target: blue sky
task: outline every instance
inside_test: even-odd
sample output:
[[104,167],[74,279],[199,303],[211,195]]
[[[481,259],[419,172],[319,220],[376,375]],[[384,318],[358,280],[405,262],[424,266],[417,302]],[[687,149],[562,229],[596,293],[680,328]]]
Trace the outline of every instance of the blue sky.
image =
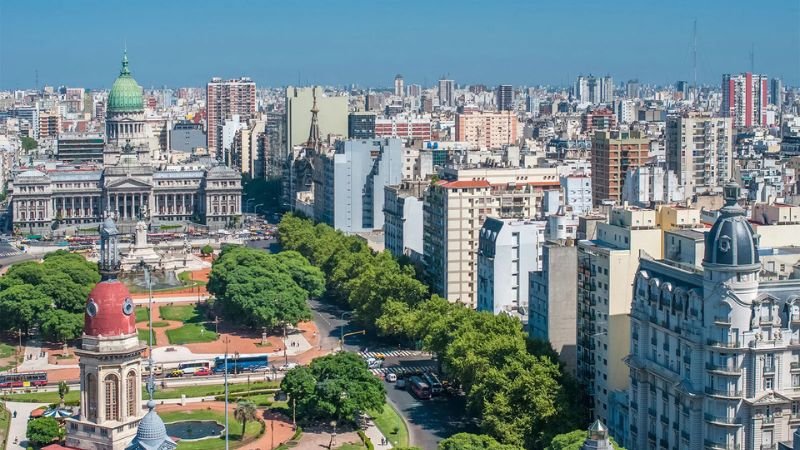
[[755,71],[784,79],[787,84],[800,85],[800,1],[688,0],[657,1],[645,0],[566,1],[377,0],[191,1],[165,0],[93,1],[0,0],[0,89],[33,87],[37,69],[40,84],[109,88],[116,75],[125,41],[135,78],[142,86],[202,86],[212,76],[232,77],[251,76],[259,85],[274,86],[302,83],[373,86],[389,86],[397,73],[403,74],[407,83],[433,84],[444,73],[460,83],[565,84],[581,73],[610,74],[618,81],[637,78],[644,82],[665,83],[692,78],[691,35],[693,19],[698,22],[698,78],[700,82],[718,84],[722,73],[749,71],[751,47],[755,49]]

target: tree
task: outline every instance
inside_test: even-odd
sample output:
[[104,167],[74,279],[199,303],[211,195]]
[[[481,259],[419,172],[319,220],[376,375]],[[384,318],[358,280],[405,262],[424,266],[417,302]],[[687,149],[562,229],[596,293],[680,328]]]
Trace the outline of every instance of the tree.
[[52,300],[46,296],[37,289],[33,289],[28,285],[22,284],[12,286],[0,292],[0,322],[1,328],[10,329],[15,329],[23,333],[28,334],[31,328],[38,324],[44,312],[52,309]]
[[19,140],[21,140],[22,148],[26,152],[34,149],[38,147],[38,143],[35,139],[28,137],[24,136]]
[[370,373],[364,360],[354,353],[338,353],[315,359],[308,368],[297,367],[289,371],[281,384],[281,388],[296,403],[298,411],[303,417],[313,420],[331,420],[354,422],[358,413],[369,410],[379,410],[385,404],[385,392],[382,382]]
[[81,335],[84,325],[84,316],[81,314],[58,309],[52,309],[45,312],[41,321],[40,326],[42,334],[47,338],[57,342],[62,342],[64,345],[64,352],[67,353],[67,342],[77,338]]
[[244,439],[245,433],[246,425],[248,421],[257,420],[257,409],[254,403],[250,401],[240,401],[237,405],[233,413],[235,419],[242,423],[242,430],[240,439]]
[[60,400],[60,406],[63,407],[64,405],[64,400],[65,396],[69,393],[70,388],[66,382],[62,380],[58,385],[58,393]]
[[201,254],[204,256],[208,256],[212,254],[213,254],[213,247],[210,245],[207,244],[202,247],[201,248]]
[[511,445],[505,445],[500,443],[490,436],[467,433],[459,433],[443,440],[439,443],[438,450],[522,450],[521,448]]
[[[570,432],[557,435],[553,437],[549,445],[544,450],[580,450],[588,436],[588,431],[584,430],[575,430]],[[618,444],[611,437],[611,442],[614,449],[621,450],[626,450]]]
[[29,441],[36,446],[43,446],[48,444],[63,437],[63,430],[56,419],[48,417],[41,417],[28,422],[27,427],[27,436]]

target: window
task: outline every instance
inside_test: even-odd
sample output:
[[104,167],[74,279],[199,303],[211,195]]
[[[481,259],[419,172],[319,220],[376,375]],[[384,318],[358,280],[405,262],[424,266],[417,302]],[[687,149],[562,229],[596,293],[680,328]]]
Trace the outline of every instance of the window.
[[765,377],[764,380],[764,390],[769,390],[773,389],[774,384],[774,380],[773,377]]
[[137,379],[136,372],[132,370],[128,372],[126,383],[127,412],[128,417],[136,416],[136,408],[137,388],[136,390],[137,383]]
[[87,412],[89,420],[97,420],[97,405],[98,401],[97,396],[97,381],[95,375],[90,373],[86,376],[87,404]]
[[119,401],[119,380],[117,376],[111,374],[106,376],[104,380],[105,400],[105,420],[119,420],[120,416]]

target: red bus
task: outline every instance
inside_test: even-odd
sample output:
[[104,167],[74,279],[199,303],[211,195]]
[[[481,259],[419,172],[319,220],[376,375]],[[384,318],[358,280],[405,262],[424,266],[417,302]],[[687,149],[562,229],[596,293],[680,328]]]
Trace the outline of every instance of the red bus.
[[412,376],[408,381],[411,391],[418,399],[422,400],[426,400],[431,398],[431,390],[428,384],[423,381],[420,377],[416,376]]
[[11,388],[37,386],[43,386],[47,385],[47,373],[43,372],[29,372],[25,373],[18,373],[0,374],[0,388]]

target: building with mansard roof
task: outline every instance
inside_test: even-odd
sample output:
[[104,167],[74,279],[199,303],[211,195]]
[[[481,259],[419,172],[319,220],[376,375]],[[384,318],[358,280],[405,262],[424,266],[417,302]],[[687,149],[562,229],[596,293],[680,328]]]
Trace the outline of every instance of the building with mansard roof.
[[634,281],[630,331],[631,353],[625,360],[630,368],[628,396],[629,426],[624,427],[624,445],[629,448],[693,448],[747,450],[776,448],[784,443],[790,447],[793,435],[800,427],[800,276],[769,277],[762,266],[775,250],[764,245],[737,201],[740,196],[738,184],[730,183],[723,188],[726,202],[712,228],[704,234],[702,266],[672,257],[660,261],[643,255]]
[[40,167],[27,168],[17,172],[9,186],[13,230],[24,233],[49,235],[56,227],[93,225],[102,221],[106,211],[113,212],[121,230],[130,230],[139,218],[146,217],[155,224],[192,222],[206,225],[213,230],[235,226],[241,214],[241,174],[208,158],[190,161],[178,166],[168,166],[153,158],[154,152],[149,148],[141,87],[133,79],[126,54],[122,62],[122,69],[109,94],[106,115],[106,139],[102,167],[58,166],[50,170]]

